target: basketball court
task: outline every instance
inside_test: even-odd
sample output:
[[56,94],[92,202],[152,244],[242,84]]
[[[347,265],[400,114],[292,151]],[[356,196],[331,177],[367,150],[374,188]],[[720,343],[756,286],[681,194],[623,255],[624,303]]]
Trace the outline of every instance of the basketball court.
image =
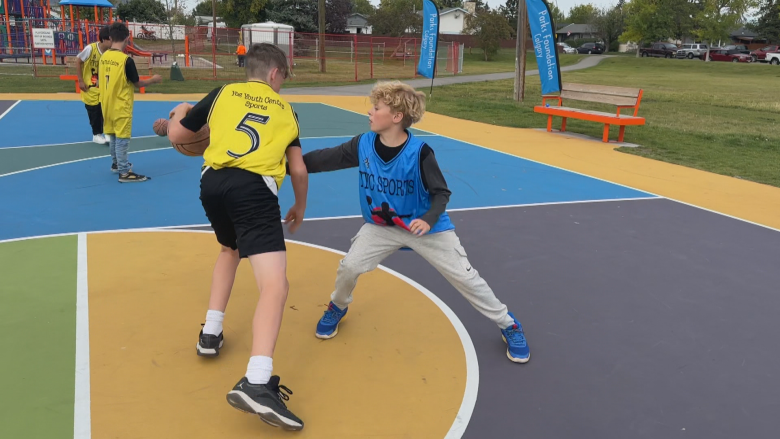
[[[200,96],[137,95],[130,159],[135,170],[153,179],[142,184],[118,184],[106,146],[93,144],[83,103],[73,94],[0,96],[0,328],[6,339],[0,370],[0,438],[243,438],[247,437],[364,438],[694,438],[775,437],[780,353],[775,347],[780,329],[780,189],[614,152],[614,145],[534,131],[498,127],[428,113],[414,131],[432,146],[453,194],[448,209],[471,262],[523,324],[533,356],[527,365],[509,362],[498,328],[472,308],[446,280],[414,252],[399,251],[359,280],[349,314],[335,339],[324,341],[314,338],[315,324],[328,304],[338,263],[361,224],[356,169],[310,175],[306,223],[288,239],[290,291],[273,370],[293,392],[287,405],[306,423],[302,432],[284,432],[230,407],[224,397],[245,371],[251,340],[251,318],[258,295],[248,262],[242,262],[225,319],[225,346],[216,360],[195,356],[195,345],[205,314],[213,265],[218,249],[198,199],[201,159],[182,156],[152,132],[152,122],[182,101],[196,102]],[[288,96],[299,116],[304,152],[337,145],[367,130],[368,98],[328,96]],[[287,179],[279,195],[283,213],[293,204],[292,187]]]

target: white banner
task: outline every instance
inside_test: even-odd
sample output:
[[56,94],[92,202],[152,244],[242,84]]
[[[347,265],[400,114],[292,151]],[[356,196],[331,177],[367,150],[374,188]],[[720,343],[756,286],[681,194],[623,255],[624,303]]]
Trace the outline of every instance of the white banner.
[[33,28],[32,31],[33,47],[37,49],[55,49],[54,31],[51,29]]

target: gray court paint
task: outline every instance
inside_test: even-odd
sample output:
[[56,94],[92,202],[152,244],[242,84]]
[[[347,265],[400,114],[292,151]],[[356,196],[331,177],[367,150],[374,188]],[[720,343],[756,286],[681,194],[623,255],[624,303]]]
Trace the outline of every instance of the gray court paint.
[[[475,345],[480,363],[480,389],[474,413],[464,438],[476,439],[505,437],[540,438],[774,438],[778,408],[780,357],[776,335],[780,332],[780,271],[776,269],[780,256],[780,233],[667,200],[655,200],[531,207],[452,213],[458,233],[473,265],[525,325],[533,359],[524,366],[507,361],[498,329],[474,310],[438,273],[413,252],[398,252],[382,263],[420,282],[450,306],[466,326]],[[347,251],[350,239],[363,222],[359,219],[306,222],[291,238]],[[361,321],[353,319],[342,330],[360,330]],[[322,285],[322,300],[327,300],[333,284]],[[425,391],[423,382],[409,384],[410,391]],[[360,304],[359,283],[354,308]]]
[[0,115],[3,115],[7,109],[14,105],[17,101],[13,100],[0,100]]

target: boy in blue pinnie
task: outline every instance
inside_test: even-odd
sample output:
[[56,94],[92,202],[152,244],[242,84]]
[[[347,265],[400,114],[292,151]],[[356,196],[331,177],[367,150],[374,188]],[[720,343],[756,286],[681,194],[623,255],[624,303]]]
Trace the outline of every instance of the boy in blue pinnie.
[[491,289],[470,264],[445,210],[451,194],[430,147],[407,129],[421,119],[425,110],[425,94],[397,81],[376,84],[371,93],[372,109],[368,112],[371,131],[357,136],[342,145],[310,152],[302,156],[309,174],[359,167],[359,199],[365,223],[354,238],[350,249],[339,265],[334,289],[328,308],[316,327],[316,338],[329,339],[337,335],[339,324],[346,314],[359,276],[374,269],[389,255],[402,248],[411,248],[430,263],[482,314],[497,324],[507,345],[507,357],[513,362],[524,363],[530,360],[530,352],[521,324],[496,297]]

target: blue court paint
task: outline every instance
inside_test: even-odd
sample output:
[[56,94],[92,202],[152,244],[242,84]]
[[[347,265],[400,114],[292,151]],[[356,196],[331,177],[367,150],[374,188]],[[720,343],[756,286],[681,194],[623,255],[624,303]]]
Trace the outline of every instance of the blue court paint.
[[[0,148],[25,146],[46,145],[92,141],[91,129],[84,104],[80,101],[22,101],[0,120]],[[302,137],[348,136],[359,134],[368,129],[368,120],[366,116],[334,108],[320,103],[293,103],[293,107],[299,117]],[[159,118],[167,118],[171,109],[178,105],[179,101],[136,101],[134,105],[132,133],[133,137],[154,135],[152,128],[153,122]],[[414,130],[418,134],[426,132]]]
[[[199,199],[200,158],[186,157],[171,149],[130,154],[135,171],[153,177],[149,182],[121,184],[109,169],[111,162],[109,158],[95,159],[12,175],[0,178],[3,208],[0,212],[0,240],[48,234],[146,227],[156,227],[207,223]],[[449,208],[473,208],[532,203],[653,197],[649,194],[444,138],[426,138],[433,148],[452,192]],[[306,218],[359,215],[357,169],[310,175]],[[304,151],[337,145],[349,139],[345,137],[338,139],[311,139],[303,141]],[[292,186],[287,178],[279,193],[283,216],[293,203]]]
[[[0,121],[0,148],[11,147],[81,142],[92,142],[92,133],[84,103],[80,101],[22,101]],[[137,101],[134,105],[132,133],[133,137],[154,135],[152,124],[158,118],[168,118],[169,112],[179,102],[157,102]]]

